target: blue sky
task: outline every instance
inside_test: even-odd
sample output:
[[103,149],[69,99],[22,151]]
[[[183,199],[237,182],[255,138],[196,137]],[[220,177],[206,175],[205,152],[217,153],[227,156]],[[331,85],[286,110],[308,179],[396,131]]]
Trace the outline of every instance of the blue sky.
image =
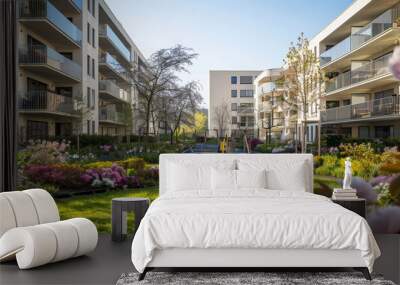
[[351,4],[352,0],[105,0],[146,58],[157,49],[171,47],[179,43],[192,48],[200,55],[191,68],[191,74],[182,76],[182,81],[196,80],[201,83],[205,107],[208,103],[208,74],[209,70],[217,69],[262,70],[267,68],[280,67],[291,41],[296,41],[297,36],[302,32],[310,39]]

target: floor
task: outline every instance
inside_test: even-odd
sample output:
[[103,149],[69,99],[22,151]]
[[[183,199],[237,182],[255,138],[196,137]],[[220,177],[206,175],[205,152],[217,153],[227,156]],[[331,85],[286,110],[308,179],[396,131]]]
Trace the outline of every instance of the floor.
[[87,256],[83,256],[68,260],[28,270],[19,270],[15,262],[4,263],[0,265],[0,285],[19,284],[106,284],[115,284],[122,273],[135,271],[130,259],[130,253],[131,241],[127,240],[123,242],[117,243],[111,241],[111,236],[107,234],[100,234],[98,245],[95,251]]
[[[131,240],[127,240],[123,242],[119,243],[112,242],[109,234],[100,234],[97,249],[92,253],[87,256],[80,257],[28,270],[19,270],[15,262],[4,263],[0,265],[0,285],[19,284],[115,284],[119,277],[122,273],[135,271],[130,259],[130,252]],[[400,235],[377,235],[376,239],[382,252],[382,256],[375,263],[375,272],[383,274],[385,278],[400,284]],[[336,271],[336,269],[326,270],[329,271]],[[337,271],[343,270],[338,268]],[[309,269],[306,271],[314,271]]]

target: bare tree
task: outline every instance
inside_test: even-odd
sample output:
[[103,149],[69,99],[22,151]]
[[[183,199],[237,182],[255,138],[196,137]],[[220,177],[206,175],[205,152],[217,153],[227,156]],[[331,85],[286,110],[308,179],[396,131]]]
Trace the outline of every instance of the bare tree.
[[164,106],[164,112],[159,113],[164,114],[165,118],[166,126],[170,131],[170,141],[172,145],[173,139],[174,135],[177,135],[179,130],[182,125],[190,126],[194,126],[195,120],[194,116],[200,105],[202,101],[202,97],[199,91],[200,89],[198,82],[192,81],[181,87],[176,86],[176,88],[168,92],[162,97]]
[[299,36],[296,44],[291,43],[291,45],[284,61],[288,69],[288,71],[285,76],[285,83],[292,92],[286,92],[284,100],[291,106],[293,106],[301,120],[300,136],[301,148],[302,153],[306,152],[306,138],[309,114],[312,104],[318,104],[321,96],[321,88],[318,87],[322,80],[322,74],[319,65],[319,60],[315,53],[309,48],[309,42],[303,33]]
[[176,84],[179,80],[177,74],[179,72],[188,72],[187,68],[198,55],[191,49],[178,45],[174,47],[166,49],[162,49],[152,54],[145,64],[140,62],[133,70],[132,79],[134,87],[138,90],[139,96],[139,108],[142,112],[144,120],[144,128],[145,136],[149,134],[152,121],[152,114],[157,113],[155,101],[157,97],[166,92],[174,88]]
[[219,137],[223,137],[225,135],[223,131],[227,129],[230,119],[229,105],[228,102],[224,101],[223,103],[215,107],[214,108],[214,115],[215,115],[214,119],[216,123],[218,128],[217,132],[218,132],[217,136]]

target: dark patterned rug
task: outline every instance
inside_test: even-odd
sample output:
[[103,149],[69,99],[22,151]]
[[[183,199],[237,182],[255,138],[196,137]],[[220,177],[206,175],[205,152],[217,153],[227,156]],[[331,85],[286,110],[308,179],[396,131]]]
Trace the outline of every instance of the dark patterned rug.
[[241,285],[251,284],[284,285],[310,284],[339,285],[356,285],[360,284],[377,285],[396,285],[391,281],[385,280],[380,276],[372,275],[373,281],[366,280],[361,273],[357,272],[267,272],[194,272],[148,272],[144,280],[138,282],[138,273],[133,273],[123,274],[117,282],[117,285],[132,285],[141,284],[139,285],[154,284],[160,285],[167,284],[178,285],[189,284],[197,284],[230,285],[234,284]]

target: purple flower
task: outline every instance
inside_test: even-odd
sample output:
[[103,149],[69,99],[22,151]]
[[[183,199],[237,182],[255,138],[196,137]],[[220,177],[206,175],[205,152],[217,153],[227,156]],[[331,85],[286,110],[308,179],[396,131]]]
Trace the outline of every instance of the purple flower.
[[400,207],[396,206],[389,206],[391,207],[382,208],[372,213],[368,217],[368,222],[371,228],[374,233],[395,234],[400,234]]

